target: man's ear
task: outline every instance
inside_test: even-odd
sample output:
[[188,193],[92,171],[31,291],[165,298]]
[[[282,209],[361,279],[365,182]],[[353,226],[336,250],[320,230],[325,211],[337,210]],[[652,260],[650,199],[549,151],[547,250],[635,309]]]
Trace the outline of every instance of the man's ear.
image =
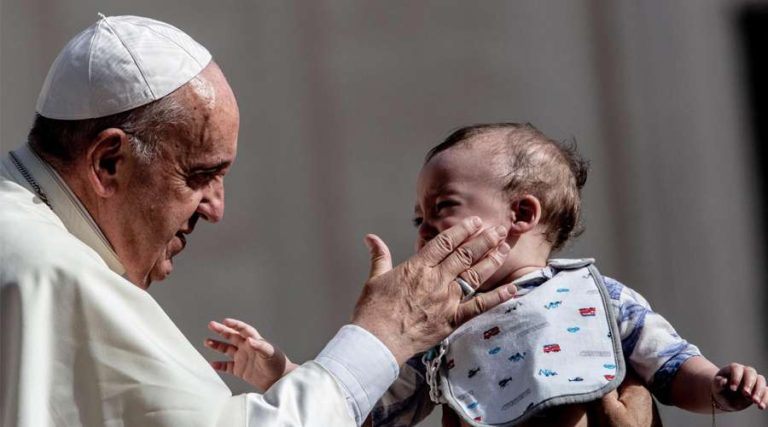
[[511,217],[510,234],[522,234],[528,232],[538,225],[541,218],[542,210],[540,200],[533,195],[527,194],[511,202]]
[[124,178],[126,162],[130,143],[128,135],[122,130],[117,128],[110,128],[100,132],[95,138],[87,153],[88,180],[92,188],[97,195],[104,198],[111,197],[117,189],[120,182]]

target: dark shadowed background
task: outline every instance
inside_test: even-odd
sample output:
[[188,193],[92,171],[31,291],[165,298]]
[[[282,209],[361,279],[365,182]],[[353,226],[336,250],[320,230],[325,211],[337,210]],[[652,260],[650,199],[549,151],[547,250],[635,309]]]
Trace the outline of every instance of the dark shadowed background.
[[[97,13],[144,15],[174,24],[208,47],[227,75],[239,101],[242,119],[238,160],[227,181],[226,220],[215,226],[201,224],[177,262],[174,276],[150,289],[172,318],[208,358],[214,355],[201,347],[207,321],[233,315],[252,324],[299,362],[313,357],[348,318],[369,268],[362,235],[375,231],[389,243],[397,261],[411,254],[415,232],[410,224],[416,175],[425,152],[458,126],[487,121],[530,121],[554,138],[575,138],[593,166],[584,195],[587,232],[562,255],[597,257],[601,270],[638,290],[717,365],[739,360],[767,371],[765,265],[766,237],[764,145],[768,140],[768,15],[758,3],[732,0],[412,1],[206,1],[110,0],[104,1],[0,0],[0,146],[4,152],[23,143],[33,115],[35,99],[51,61],[68,39],[97,19]],[[741,414],[718,417],[719,426],[767,426],[768,416],[753,408]],[[710,419],[664,407],[664,419],[669,426],[706,426]],[[244,383],[229,381],[235,391],[249,390]],[[433,416],[427,425],[437,426],[440,418]]]

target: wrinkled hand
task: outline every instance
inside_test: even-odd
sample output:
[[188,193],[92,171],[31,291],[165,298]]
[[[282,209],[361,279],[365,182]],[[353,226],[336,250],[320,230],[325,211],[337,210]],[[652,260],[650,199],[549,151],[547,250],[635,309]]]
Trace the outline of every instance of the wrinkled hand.
[[732,363],[719,370],[713,379],[711,388],[711,392],[717,407],[724,411],[738,411],[746,408],[755,403],[761,410],[765,410],[768,405],[768,391],[766,388],[766,380],[764,376],[757,373],[757,371],[752,367],[736,363]]
[[661,427],[661,421],[650,393],[643,385],[634,373],[629,371],[619,388],[604,396],[598,401],[592,403],[591,412],[596,415],[595,419],[590,417],[590,425],[595,425],[603,427]]
[[212,320],[207,327],[212,331],[228,341],[206,339],[204,343],[206,347],[229,356],[232,360],[211,362],[211,366],[215,369],[238,377],[264,391],[271,387],[275,382],[298,366],[290,361],[280,349],[263,339],[255,328],[241,321],[233,319],[226,319],[221,323]]
[[510,248],[504,241],[508,232],[501,226],[481,231],[482,221],[475,216],[465,220],[440,234],[429,242],[415,255],[393,269],[390,252],[385,243],[375,235],[367,235],[366,240],[372,259],[370,275],[355,308],[352,321],[377,336],[392,352],[400,365],[410,357],[435,345],[467,320],[511,298],[516,290],[512,285],[503,286],[463,302],[460,287],[453,281],[459,275],[476,288],[491,276],[502,264]]

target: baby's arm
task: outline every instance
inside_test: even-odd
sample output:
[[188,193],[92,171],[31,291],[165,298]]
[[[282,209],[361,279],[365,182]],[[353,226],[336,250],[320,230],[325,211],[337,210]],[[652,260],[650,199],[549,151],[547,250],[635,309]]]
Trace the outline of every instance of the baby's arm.
[[[735,363],[720,369],[702,356],[698,349],[680,337],[669,322],[653,310],[643,297],[614,279],[604,277],[618,321],[624,355],[661,402],[674,405],[690,411],[708,413],[712,411],[713,400],[723,410],[730,411],[743,409],[755,401],[762,410],[768,404],[765,379],[753,369]],[[745,396],[745,387],[749,388],[749,394]]]
[[695,356],[687,360],[680,368],[670,384],[670,403],[687,410],[702,413],[711,413],[713,404],[718,409],[726,412],[742,410],[754,403],[763,411],[768,405],[768,394],[765,377],[757,373],[754,368],[735,363],[731,364],[719,369],[703,356]]
[[205,346],[228,356],[233,360],[211,362],[211,366],[215,369],[238,377],[253,385],[263,391],[269,389],[275,382],[298,366],[290,361],[282,351],[262,338],[256,329],[241,321],[233,319],[224,319],[223,324],[215,321],[209,322],[209,329],[228,341],[222,341],[210,339],[205,340]]

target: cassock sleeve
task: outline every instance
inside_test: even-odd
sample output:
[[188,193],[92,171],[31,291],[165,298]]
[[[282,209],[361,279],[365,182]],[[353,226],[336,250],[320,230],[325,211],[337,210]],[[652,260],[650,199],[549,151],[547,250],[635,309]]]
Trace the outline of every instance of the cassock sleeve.
[[[352,325],[347,325],[340,330],[314,361],[307,362],[281,379],[262,395],[251,393],[245,396],[245,411],[249,426],[270,425],[282,426],[329,425],[327,420],[336,420],[333,425],[360,425],[364,421],[372,407],[398,375],[398,368],[393,355],[382,343],[365,329]],[[270,419],[269,423],[264,424],[264,419]]]
[[360,423],[397,375],[398,369],[390,352],[371,334],[355,326],[345,326],[314,361],[307,362],[279,381],[263,395],[252,393],[234,396],[208,363],[183,335],[149,294],[114,273],[87,247],[69,241],[50,254],[55,246],[48,231],[46,245],[35,245],[34,255],[12,244],[0,248],[0,274],[2,337],[0,356],[2,372],[2,426],[40,427],[53,426],[154,427],[199,426],[352,426]]

